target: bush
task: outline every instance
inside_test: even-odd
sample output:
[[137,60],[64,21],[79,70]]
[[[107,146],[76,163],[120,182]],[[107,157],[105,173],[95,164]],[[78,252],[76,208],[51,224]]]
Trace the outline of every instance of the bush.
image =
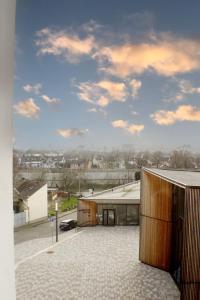
[[72,196],[68,199],[66,199],[62,200],[60,208],[62,212],[64,212],[72,209],[77,207],[77,205],[78,201],[76,197]]
[[55,215],[55,211],[54,210],[50,210],[48,213],[48,217],[56,216]]
[[136,171],[135,174],[135,180],[137,181],[141,179],[141,172],[140,171]]

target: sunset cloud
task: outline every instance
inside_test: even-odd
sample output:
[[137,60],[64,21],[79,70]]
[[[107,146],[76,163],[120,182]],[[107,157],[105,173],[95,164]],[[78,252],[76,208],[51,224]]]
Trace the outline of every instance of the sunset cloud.
[[118,82],[114,82],[106,80],[103,80],[96,83],[97,88],[98,87],[99,87],[108,93],[108,94],[111,98],[121,102],[125,101],[125,97],[127,96],[126,87],[124,83]]
[[172,76],[178,74],[185,73],[197,70],[200,70],[200,41],[193,39],[176,38],[169,34],[163,34],[160,36],[154,36],[154,39],[150,41],[146,41],[139,43],[126,42],[126,43],[119,45],[114,45],[101,47],[93,56],[100,64],[100,69],[105,72],[119,77],[124,78],[134,74],[141,74],[147,71],[153,71],[162,76]]
[[133,98],[137,97],[138,93],[142,86],[142,82],[138,80],[134,79],[132,79],[129,84],[130,84],[132,91],[132,96]]
[[124,129],[129,132],[129,133],[138,135],[144,128],[144,125],[142,124],[130,124],[126,121],[122,120],[116,120],[111,123],[114,128],[120,128]]
[[[86,55],[97,62],[99,70],[112,75],[122,78],[130,77],[132,75],[142,74],[147,71],[153,71],[160,75],[168,77],[197,70],[200,70],[200,39],[178,37],[170,33],[163,33],[157,34],[153,31],[141,39],[133,39],[129,36],[121,34],[121,42],[114,38],[115,34],[107,29],[107,34],[102,30],[103,26],[93,21],[91,21],[74,30],[70,29],[66,30],[57,30],[49,28],[44,28],[36,33],[37,38],[36,43],[38,50],[37,54],[42,55],[46,54],[63,57],[68,61],[72,63],[78,63],[82,57]],[[113,38],[109,41],[108,36]],[[98,34],[100,30],[100,37]]]
[[112,122],[112,126],[115,128],[123,128],[123,129],[127,128],[128,124],[128,122],[123,120],[116,120]]
[[181,121],[200,122],[200,107],[196,107],[191,105],[180,105],[175,111],[171,111],[161,110],[151,115],[151,117],[154,121],[156,123],[160,125],[171,125],[178,121]]
[[131,124],[133,125],[129,125],[127,128],[128,132],[132,133],[133,134],[138,134],[144,129],[144,125],[142,124]]
[[28,84],[22,87],[24,91],[25,91],[29,93],[39,94],[42,88],[42,84],[38,83],[34,85]]
[[79,38],[78,34],[73,33],[69,33],[61,30],[60,31],[52,30],[48,28],[45,28],[37,32],[37,37],[36,44],[39,48],[38,55],[42,55],[47,54],[57,56],[62,56],[71,63],[75,63],[79,62],[80,57],[84,55],[88,55],[92,53],[92,51],[95,46],[95,40],[93,36],[89,35],[83,38]]
[[195,87],[192,84],[189,80],[181,79],[177,79],[175,78],[174,80],[177,86],[177,91],[174,95],[163,100],[165,102],[171,102],[175,103],[179,102],[183,100],[189,95],[199,94],[200,96],[200,88],[199,86]]
[[180,90],[180,94],[200,94],[200,87],[193,87],[190,81],[189,80],[185,80],[183,79],[179,81],[178,85]]
[[125,102],[128,95],[128,92],[126,86],[123,82],[117,82],[106,80],[101,80],[103,81],[95,82],[87,82],[81,83],[75,86],[79,89],[77,94],[80,99],[89,103],[103,107],[105,107],[112,102]]
[[42,95],[41,98],[46,102],[50,104],[56,104],[60,103],[61,100],[58,98],[50,98],[50,97],[46,95]]
[[25,117],[28,118],[38,118],[38,117],[40,110],[40,109],[36,104],[34,100],[35,99],[30,98],[29,99],[22,101],[21,100],[18,104],[14,105],[14,109],[15,113]]
[[57,134],[65,138],[67,138],[75,136],[83,136],[87,134],[89,130],[87,129],[70,128],[68,128],[66,129],[62,128],[57,130]]

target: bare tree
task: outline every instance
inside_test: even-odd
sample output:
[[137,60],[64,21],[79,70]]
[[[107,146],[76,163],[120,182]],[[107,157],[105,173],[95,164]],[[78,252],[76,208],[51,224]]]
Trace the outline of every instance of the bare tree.
[[135,157],[136,164],[139,169],[140,169],[144,166],[147,166],[149,157],[149,152],[141,153],[143,152],[138,152],[136,156]]
[[163,161],[164,156],[162,152],[160,151],[156,151],[152,153],[152,161],[154,165],[158,168],[159,168],[159,167]]
[[174,168],[179,168],[184,169],[193,168],[194,166],[192,156],[190,152],[188,151],[187,151],[179,150],[181,151],[175,150],[171,153],[170,160],[170,166]]

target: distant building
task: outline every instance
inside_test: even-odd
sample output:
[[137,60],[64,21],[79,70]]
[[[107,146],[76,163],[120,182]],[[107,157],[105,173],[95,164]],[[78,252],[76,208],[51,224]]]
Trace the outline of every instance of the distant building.
[[80,226],[95,225],[139,225],[139,217],[140,195],[140,182],[133,182],[128,184],[127,184],[97,193],[94,193],[86,197],[80,198],[78,204],[78,223]]
[[14,209],[16,225],[24,225],[22,224],[18,224],[20,220],[18,220],[18,216],[20,219],[19,213],[21,213],[21,217],[21,222],[25,223],[31,222],[44,218],[48,216],[48,201],[47,184],[35,182],[27,180],[23,180],[23,182],[19,184],[18,185],[18,186],[14,188],[14,201],[13,205]]

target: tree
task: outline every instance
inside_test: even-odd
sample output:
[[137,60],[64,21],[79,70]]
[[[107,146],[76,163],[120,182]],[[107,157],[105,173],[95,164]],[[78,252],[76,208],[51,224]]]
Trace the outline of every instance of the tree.
[[160,151],[155,151],[154,153],[153,151],[152,158],[153,165],[155,165],[158,169],[159,167],[160,166],[162,162],[164,157],[162,152]]
[[194,166],[191,153],[188,151],[179,150],[175,150],[171,153],[170,160],[170,165],[171,167],[177,169],[175,168],[184,169],[193,168]]
[[149,153],[150,152],[145,151],[147,152],[141,153],[143,152],[138,152],[136,156],[135,157],[135,161],[138,168],[140,169],[144,166],[147,166],[148,165]]
[[136,171],[135,174],[135,181],[137,181],[141,179],[141,172],[140,171]]

